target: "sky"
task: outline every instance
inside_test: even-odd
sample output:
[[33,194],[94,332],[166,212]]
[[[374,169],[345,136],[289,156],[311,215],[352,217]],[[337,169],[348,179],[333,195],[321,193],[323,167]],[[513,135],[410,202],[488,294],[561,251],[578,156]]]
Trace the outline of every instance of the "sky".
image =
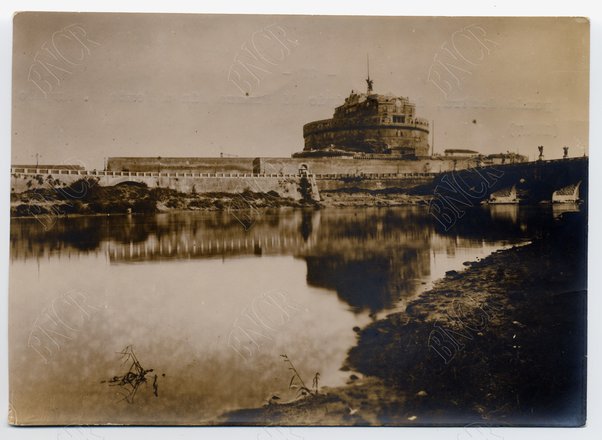
[[107,156],[194,156],[287,157],[303,148],[302,126],[310,121],[329,118],[352,90],[364,91],[368,56],[375,92],[406,96],[416,104],[416,115],[434,122],[434,151],[440,153],[447,148],[470,148],[486,154],[511,151],[537,158],[537,145],[543,145],[545,158],[560,158],[565,144],[571,157],[588,153],[589,24],[581,18],[457,18],[155,14],[21,13],[14,17],[12,140],[12,163],[78,163],[90,169],[101,169]]

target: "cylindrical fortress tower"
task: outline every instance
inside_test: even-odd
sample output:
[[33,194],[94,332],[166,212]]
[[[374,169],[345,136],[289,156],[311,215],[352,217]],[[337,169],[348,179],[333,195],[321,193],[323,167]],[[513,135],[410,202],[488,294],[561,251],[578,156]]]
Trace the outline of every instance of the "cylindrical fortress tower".
[[429,132],[429,121],[415,116],[415,105],[406,97],[383,95],[372,93],[372,81],[368,79],[368,93],[357,93],[352,91],[344,104],[336,108],[332,118],[308,123],[303,126],[304,143],[304,152],[300,155],[328,155],[337,152],[341,154],[350,153],[384,154],[394,156],[413,157],[428,156],[430,147],[428,142]]

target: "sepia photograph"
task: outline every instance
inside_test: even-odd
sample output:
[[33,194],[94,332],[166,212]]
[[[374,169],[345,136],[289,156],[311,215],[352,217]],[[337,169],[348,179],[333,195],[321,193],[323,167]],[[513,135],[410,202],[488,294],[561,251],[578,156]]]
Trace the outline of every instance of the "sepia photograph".
[[[498,440],[495,427],[580,427],[586,424],[587,357],[590,21],[581,17],[492,17],[22,12],[13,16],[10,190],[8,333],[9,424],[19,426],[151,425],[166,426],[325,426],[474,427]],[[474,438],[474,431],[465,431],[458,438]]]

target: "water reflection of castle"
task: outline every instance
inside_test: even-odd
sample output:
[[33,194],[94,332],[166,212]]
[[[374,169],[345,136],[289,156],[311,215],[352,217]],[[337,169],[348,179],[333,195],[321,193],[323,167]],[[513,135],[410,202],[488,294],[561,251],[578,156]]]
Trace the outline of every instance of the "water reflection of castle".
[[[35,220],[15,222],[11,231],[11,259],[49,258],[60,255],[105,254],[110,264],[159,262],[169,260],[221,258],[268,255],[290,255],[307,261],[307,283],[336,291],[341,299],[360,309],[366,307],[379,309],[388,305],[405,289],[405,280],[412,280],[429,274],[429,238],[433,229],[400,212],[385,216],[372,209],[353,213],[338,211],[298,211],[285,215],[264,213],[247,232],[230,214],[220,213],[201,215],[162,215],[151,217],[97,217],[69,219],[69,229],[63,229],[60,219],[54,229],[44,232]],[[346,281],[353,278],[357,282],[350,284]]]
[[[420,281],[431,274],[431,253],[434,249],[451,254],[462,239],[457,235],[441,235],[434,230],[426,209],[389,209],[294,211],[285,214],[264,212],[247,231],[230,213],[167,214],[149,216],[90,217],[59,219],[52,229],[45,231],[35,219],[14,220],[11,229],[11,257],[12,261],[33,258],[75,258],[92,254],[106,258],[109,264],[160,262],[170,260],[199,260],[213,258],[236,258],[252,256],[288,255],[305,260],[307,267],[307,282],[311,285],[335,291],[340,298],[356,310],[377,311],[388,308],[401,297],[414,294]],[[485,211],[484,216],[475,220],[476,224],[483,224],[483,235],[492,229],[491,222],[496,222],[495,229],[507,235],[516,233],[505,229]],[[471,240],[481,241],[478,229],[470,225],[463,234]],[[505,216],[501,219],[510,229],[516,222],[512,216]]]

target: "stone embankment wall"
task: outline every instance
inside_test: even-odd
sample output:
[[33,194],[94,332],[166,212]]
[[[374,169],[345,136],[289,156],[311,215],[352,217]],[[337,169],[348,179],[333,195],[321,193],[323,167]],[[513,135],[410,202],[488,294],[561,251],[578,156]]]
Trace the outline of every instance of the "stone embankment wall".
[[19,193],[29,189],[42,188],[63,188],[81,179],[88,178],[93,178],[102,186],[111,186],[129,182],[143,183],[150,188],[159,187],[168,188],[185,193],[197,193],[218,192],[241,193],[248,190],[256,192],[266,192],[274,191],[282,197],[287,197],[297,200],[302,198],[299,187],[301,177],[297,174],[281,175],[262,175],[227,173],[207,174],[186,172],[188,173],[116,172],[101,172],[73,170],[57,170],[13,168],[11,172],[11,192]]

